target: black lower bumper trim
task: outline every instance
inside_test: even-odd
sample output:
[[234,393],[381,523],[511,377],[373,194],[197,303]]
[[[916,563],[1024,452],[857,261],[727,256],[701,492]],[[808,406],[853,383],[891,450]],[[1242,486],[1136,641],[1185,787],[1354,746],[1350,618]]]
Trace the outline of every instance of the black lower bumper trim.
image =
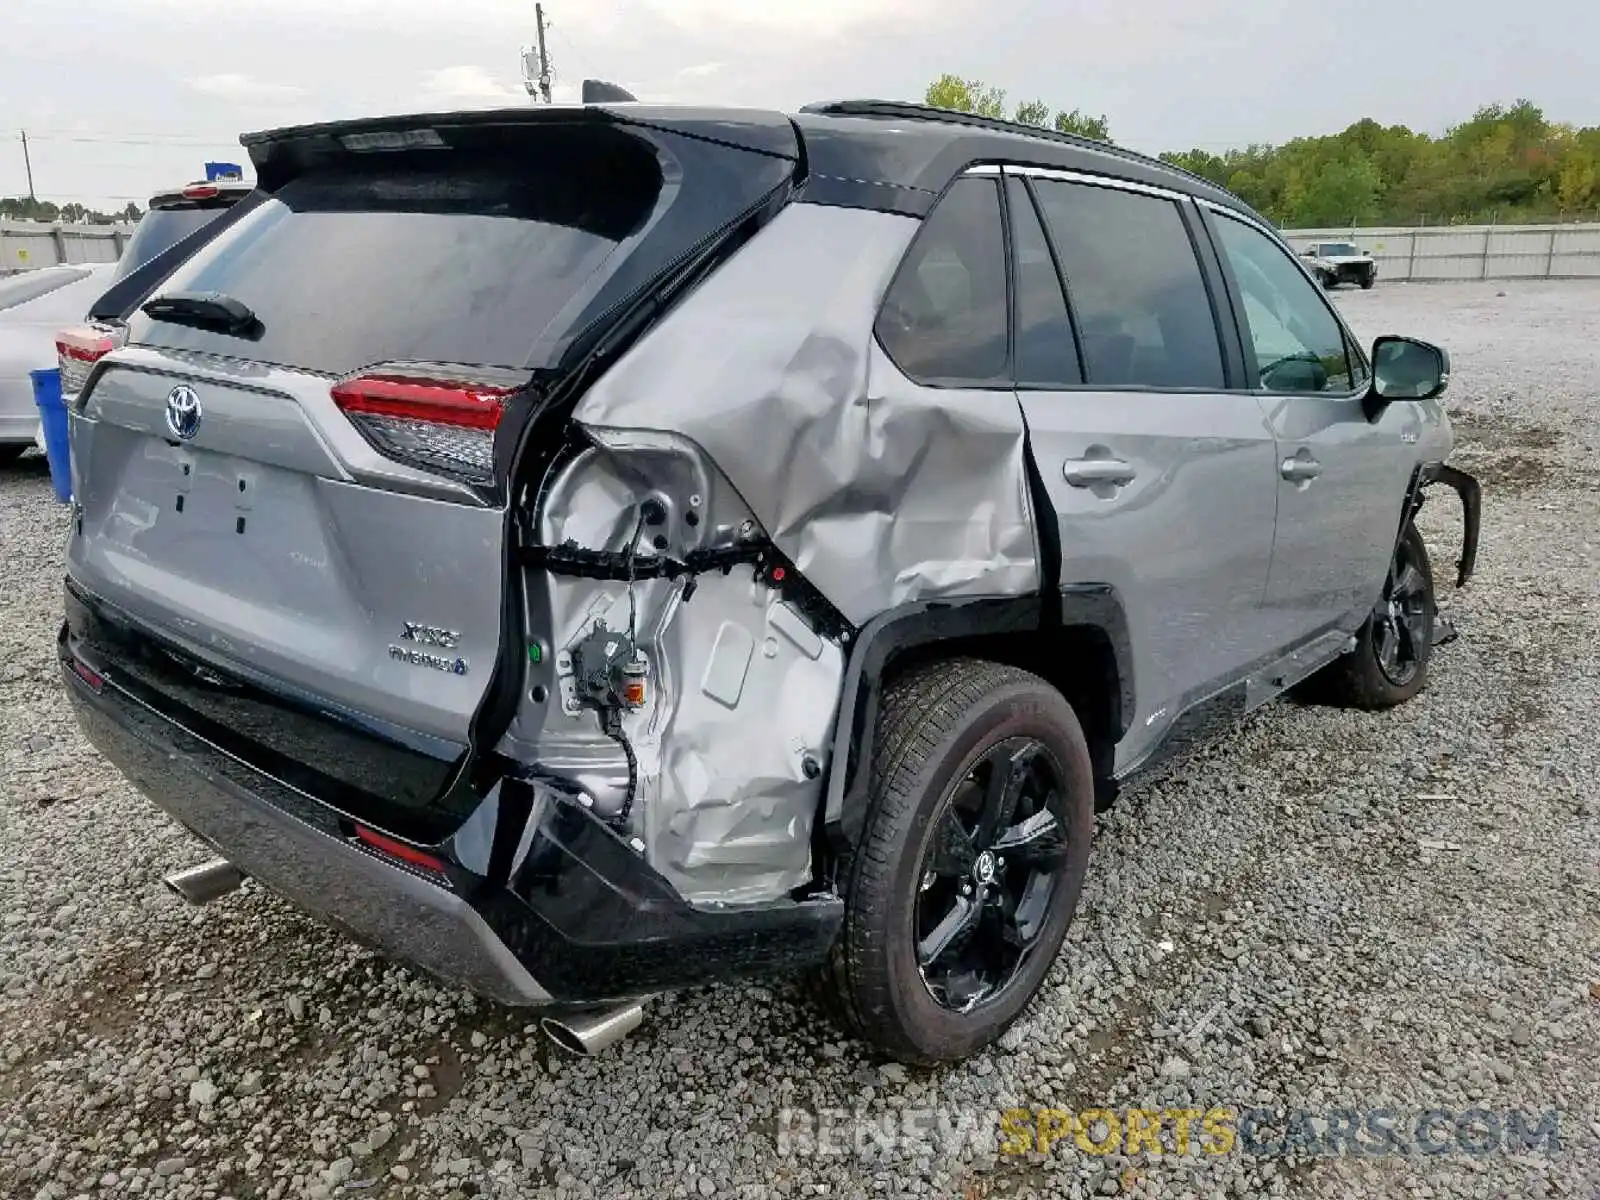
[[431,848],[447,868],[441,877],[380,856],[358,844],[349,819],[331,807],[242,761],[105,679],[96,687],[75,671],[66,629],[62,633],[63,676],[87,739],[157,805],[252,877],[327,923],[433,974],[503,1003],[530,1005],[594,1003],[806,967],[822,962],[842,920],[843,904],[834,896],[712,911],[691,907],[645,860],[584,809],[540,783],[507,780],[500,789],[526,789],[521,797],[504,794],[487,799],[497,814],[520,813],[533,828],[503,881],[491,881],[460,867],[447,842]]

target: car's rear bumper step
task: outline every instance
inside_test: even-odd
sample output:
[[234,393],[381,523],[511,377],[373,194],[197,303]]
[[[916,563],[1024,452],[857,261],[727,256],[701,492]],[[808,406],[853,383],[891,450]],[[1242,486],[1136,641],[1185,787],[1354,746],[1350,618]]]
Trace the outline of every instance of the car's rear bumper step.
[[[224,856],[237,869],[334,927],[433,974],[503,1003],[519,1005],[597,1004],[815,964],[823,959],[842,919],[842,903],[834,896],[712,912],[691,907],[645,861],[581,806],[534,782],[506,782],[464,832],[418,856],[436,867],[409,863],[381,851],[386,838],[363,838],[350,817],[227,753],[117,686],[115,665],[75,659],[69,628],[62,628],[63,678],[89,741],[162,809]],[[462,864],[476,859],[465,844],[486,827],[495,846],[516,851],[510,863],[491,850],[485,869],[506,879],[496,884]]]

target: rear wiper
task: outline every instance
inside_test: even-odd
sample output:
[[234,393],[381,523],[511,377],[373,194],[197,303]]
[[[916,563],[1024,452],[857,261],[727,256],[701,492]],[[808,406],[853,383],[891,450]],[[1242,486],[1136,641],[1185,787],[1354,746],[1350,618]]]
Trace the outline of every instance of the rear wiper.
[[141,311],[154,320],[211,329],[230,335],[255,339],[260,337],[263,327],[253,311],[240,300],[219,292],[173,292],[156,296],[142,305]]

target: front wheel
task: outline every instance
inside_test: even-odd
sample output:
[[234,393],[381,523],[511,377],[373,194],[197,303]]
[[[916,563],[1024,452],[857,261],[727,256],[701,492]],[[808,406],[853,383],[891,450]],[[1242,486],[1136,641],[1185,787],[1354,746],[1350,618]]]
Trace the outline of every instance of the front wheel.
[[1408,525],[1395,550],[1381,596],[1358,633],[1354,650],[1328,667],[1313,680],[1312,694],[1330,703],[1346,707],[1374,710],[1392,707],[1411,699],[1425,687],[1431,661],[1436,604],[1432,573],[1426,546],[1415,525]]
[[1077,906],[1092,837],[1094,792],[1089,750],[1073,709],[1055,688],[1019,668],[960,658],[910,672],[887,690],[873,756],[870,808],[862,842],[839,868],[848,910],[824,976],[825,989],[851,1031],[902,1062],[929,1064],[963,1059],[996,1040],[1019,1016],[1046,977]]

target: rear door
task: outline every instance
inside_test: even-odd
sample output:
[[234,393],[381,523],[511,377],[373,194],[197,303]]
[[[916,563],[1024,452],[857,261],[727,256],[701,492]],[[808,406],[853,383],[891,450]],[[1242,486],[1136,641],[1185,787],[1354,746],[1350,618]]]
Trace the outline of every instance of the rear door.
[[1380,593],[1393,547],[1422,420],[1416,406],[1393,405],[1375,422],[1367,420],[1361,399],[1367,388],[1367,364],[1322,291],[1309,280],[1279,239],[1238,215],[1215,210],[1210,215],[1244,325],[1247,368],[1265,406],[1277,445],[1277,528],[1264,614],[1283,641],[1298,641],[1333,628],[1354,628]]
[[1018,379],[1035,457],[1058,514],[1064,582],[1109,583],[1116,588],[1128,616],[1136,670],[1137,710],[1117,753],[1119,772],[1140,760],[1185,711],[1194,709],[1271,649],[1260,625],[1259,603],[1266,581],[1274,525],[1275,485],[1273,439],[1256,398],[1230,389],[1225,349],[1196,250],[1187,199],[1148,188],[1049,172],[1023,172],[1008,179],[1018,286]]
[[[610,123],[583,112],[564,121],[512,114],[499,123],[464,117],[462,126],[395,125],[299,130],[251,147],[266,195],[161,282],[151,303],[166,315],[128,314],[129,344],[98,368],[73,424],[81,519],[69,550],[70,585],[92,606],[156,638],[194,676],[240,681],[306,715],[354,726],[430,757],[441,788],[472,742],[473,722],[501,652],[508,480],[521,429],[583,348],[664,270],[785,182],[793,163],[768,149],[738,150],[735,127],[718,143]],[[247,741],[293,755],[309,738],[240,703],[212,709]]]

